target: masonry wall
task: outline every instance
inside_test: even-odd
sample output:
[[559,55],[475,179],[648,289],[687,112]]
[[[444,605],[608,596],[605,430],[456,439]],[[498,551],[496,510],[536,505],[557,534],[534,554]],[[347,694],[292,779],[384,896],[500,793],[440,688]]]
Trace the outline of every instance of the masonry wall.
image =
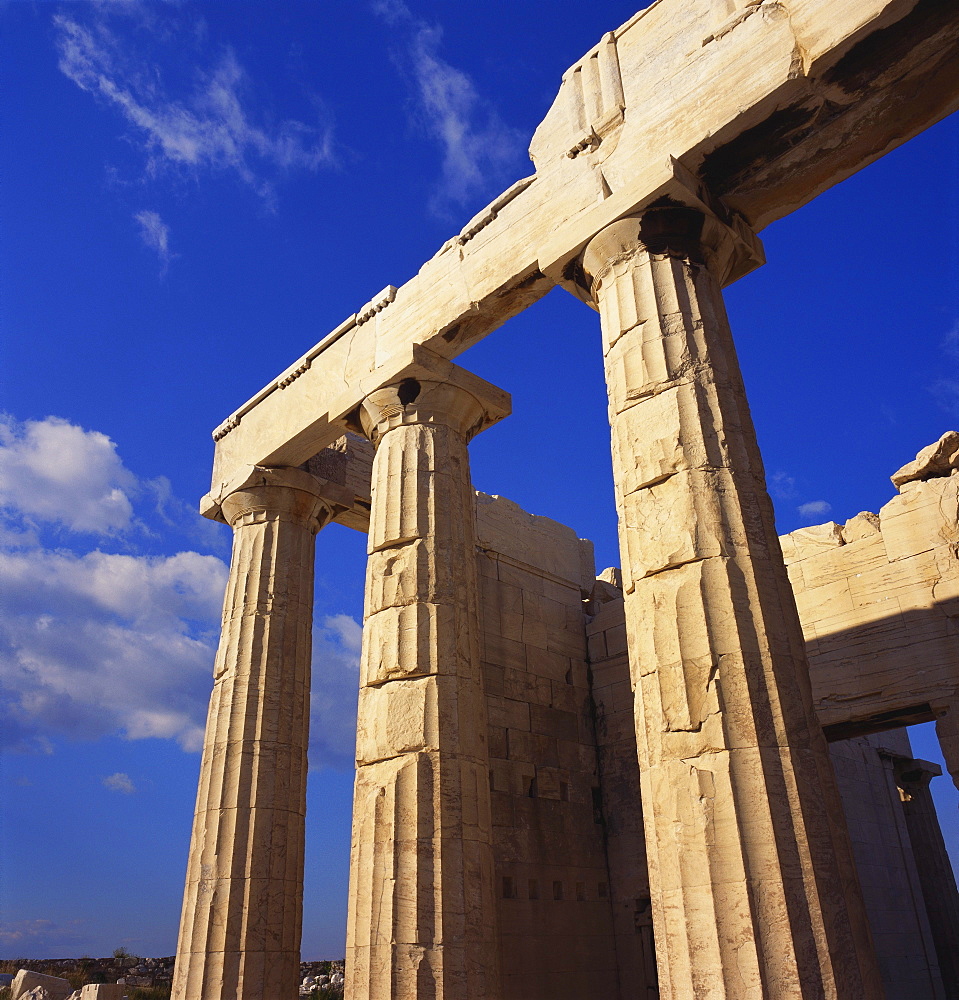
[[582,592],[591,590],[594,574],[591,544],[579,542],[572,530],[547,519],[531,516],[509,501],[479,494],[477,514],[485,676],[488,706],[495,866],[505,1000],[616,1000],[620,994],[592,702],[590,695]]
[[817,713],[823,725],[851,734],[873,719],[881,729],[893,717],[912,723],[933,718],[930,706],[938,701],[949,701],[959,695],[959,519],[959,473],[905,483],[898,494],[877,513],[862,512],[842,525],[832,522],[798,530],[780,538],[798,607],[809,657]]
[[627,654],[624,606],[621,590],[613,584],[619,574],[605,570],[606,579],[597,580],[586,608],[588,649],[596,725],[598,762],[606,830],[615,941],[624,997],[654,1000],[658,997],[656,964],[639,779],[636,755],[634,709]]
[[[591,545],[562,524],[528,514],[508,500],[477,494],[478,571],[480,580],[500,948],[505,1000],[657,1000],[656,970],[623,601],[616,569],[596,579]],[[825,719],[855,718],[890,688],[901,701],[909,701],[909,684],[938,683],[956,674],[955,502],[958,477],[916,483],[877,515],[861,514],[845,524],[804,529],[783,539],[811,656],[812,679]],[[894,769],[912,757],[905,729],[833,742],[831,751],[889,1000],[942,1000],[953,995],[949,981],[943,991],[935,941],[943,948],[944,927],[931,926]]]

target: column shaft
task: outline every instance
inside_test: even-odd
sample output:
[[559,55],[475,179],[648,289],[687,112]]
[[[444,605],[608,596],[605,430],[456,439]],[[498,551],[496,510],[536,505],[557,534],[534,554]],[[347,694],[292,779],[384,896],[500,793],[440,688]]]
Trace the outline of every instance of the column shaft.
[[347,952],[347,997],[353,1000],[495,1000],[499,989],[489,789],[486,709],[481,670],[475,547],[475,502],[469,471],[467,440],[483,414],[479,402],[450,385],[415,383],[416,402],[387,389],[366,403],[366,420],[375,443],[364,637],[362,650]]
[[296,996],[299,976],[309,704],[314,546],[316,530],[330,518],[331,510],[310,491],[312,477],[298,470],[263,470],[262,482],[229,495],[222,507],[234,530],[233,550],[202,761],[179,938],[173,995],[176,1000],[290,1000]]
[[630,665],[636,694],[636,726],[662,1000],[796,1000],[800,998],[870,1000],[882,996],[834,777],[812,703],[802,636],[776,533],[773,513],[717,278],[705,261],[701,215],[684,209],[663,209],[616,223],[593,239],[582,259],[601,313],[623,566]]
[[938,775],[939,767],[932,770],[925,761],[899,759],[895,762],[895,770],[902,797],[902,807],[934,944],[946,997],[950,1000],[959,1000],[959,894],[929,785],[932,778]]

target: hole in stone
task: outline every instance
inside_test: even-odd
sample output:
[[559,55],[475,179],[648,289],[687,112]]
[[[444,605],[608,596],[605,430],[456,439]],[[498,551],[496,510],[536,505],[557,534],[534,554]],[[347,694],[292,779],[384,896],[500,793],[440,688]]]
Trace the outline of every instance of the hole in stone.
[[584,882],[576,882],[575,886],[576,898],[577,901],[586,901],[586,888]]
[[415,401],[420,393],[421,387],[419,382],[415,379],[409,378],[402,381],[398,387],[398,397],[401,404],[407,405]]
[[531,798],[536,798],[538,795],[538,789],[537,780],[534,776],[530,781],[528,789],[528,796]]
[[597,889],[599,898],[604,899],[608,898],[608,884],[605,882],[598,882]]
[[559,788],[560,796],[560,800],[568,802],[569,800],[569,787],[568,783],[560,782]]
[[502,880],[503,898],[511,899],[516,897],[516,888],[514,878],[509,876],[504,876]]
[[535,900],[539,899],[538,879],[528,879],[528,899]]
[[553,900],[563,900],[563,885],[562,881],[553,881]]

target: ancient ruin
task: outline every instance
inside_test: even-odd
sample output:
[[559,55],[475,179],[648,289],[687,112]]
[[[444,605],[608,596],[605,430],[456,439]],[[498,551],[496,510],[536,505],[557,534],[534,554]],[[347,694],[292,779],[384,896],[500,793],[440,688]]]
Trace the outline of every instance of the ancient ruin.
[[[959,7],[935,0],[660,0],[608,34],[569,71],[529,150],[537,172],[507,189],[401,287],[387,286],[217,428],[213,485],[202,512],[232,525],[234,546],[192,838],[174,988],[175,1000],[284,1000],[296,994],[299,967],[314,536],[333,519],[369,534],[345,989],[352,1000],[616,1000],[797,1000],[959,996],[959,905],[927,788],[936,766],[914,759],[902,726],[935,718],[950,772],[959,783],[957,439],[949,435],[894,476],[901,492],[880,512],[778,538],[721,292],[764,262],[757,233],[959,106]],[[597,575],[590,546],[563,526],[472,490],[469,440],[510,412],[509,396],[451,360],[558,284],[598,311],[609,398],[622,568]]]

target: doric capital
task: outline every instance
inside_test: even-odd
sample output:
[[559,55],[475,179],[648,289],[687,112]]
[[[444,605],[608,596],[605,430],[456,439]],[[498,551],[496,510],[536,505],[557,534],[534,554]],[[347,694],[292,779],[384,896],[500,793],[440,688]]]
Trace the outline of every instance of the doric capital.
[[912,759],[896,756],[893,760],[894,769],[897,781],[901,787],[906,785],[914,787],[927,787],[933,778],[942,776],[942,768],[938,764],[920,759]]
[[242,483],[221,500],[220,507],[223,517],[234,529],[242,525],[279,518],[301,524],[316,532],[330,521],[336,513],[337,507],[321,495],[322,484],[307,472],[293,468],[269,468],[255,467]]
[[359,417],[365,432],[374,444],[389,430],[397,426],[415,424],[437,424],[449,426],[468,440],[491,423],[482,402],[465,389],[451,383],[407,378],[397,384],[384,387],[373,392],[363,402]]
[[478,433],[511,413],[511,401],[508,393],[422,347],[417,347],[402,377],[374,387],[367,394],[357,414],[359,423],[367,437],[376,444],[385,432],[397,426],[417,424],[445,425],[451,427],[468,441]]
[[587,244],[580,259],[583,272],[594,294],[613,265],[641,254],[658,257],[671,256],[696,264],[707,264],[717,275],[721,283],[725,284],[730,274],[736,272],[742,256],[756,254],[753,234],[726,224],[710,213],[678,204],[653,205],[642,212],[619,219],[602,230]]

